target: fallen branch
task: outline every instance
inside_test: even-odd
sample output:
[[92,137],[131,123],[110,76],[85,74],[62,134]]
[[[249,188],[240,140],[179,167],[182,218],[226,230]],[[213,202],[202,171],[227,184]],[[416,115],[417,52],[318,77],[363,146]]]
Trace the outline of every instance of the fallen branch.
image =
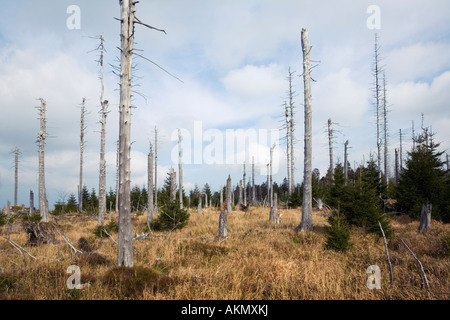
[[401,240],[404,245],[415,259],[417,261],[419,265],[423,275],[423,279],[428,290],[429,292],[429,284],[425,273],[423,267],[422,263],[420,261],[415,255],[412,251],[403,240],[402,238]]
[[63,239],[75,253],[76,254],[84,254],[83,252],[77,249],[73,246],[68,238],[63,234],[62,234],[57,230],[55,230]]
[[32,255],[25,249],[12,240],[8,238],[4,237],[2,238],[4,238],[13,246],[17,249],[22,252],[23,255],[23,252],[27,254],[32,258],[35,260],[37,260],[37,258]]
[[113,242],[117,245],[118,244],[114,239],[106,230],[107,229],[102,229],[104,230],[100,231],[106,233]]
[[391,263],[388,250],[387,243],[384,231],[380,222],[378,222],[381,230],[384,241],[385,249],[386,254],[389,267],[390,273],[390,284],[393,285],[394,278],[393,277],[393,272]]

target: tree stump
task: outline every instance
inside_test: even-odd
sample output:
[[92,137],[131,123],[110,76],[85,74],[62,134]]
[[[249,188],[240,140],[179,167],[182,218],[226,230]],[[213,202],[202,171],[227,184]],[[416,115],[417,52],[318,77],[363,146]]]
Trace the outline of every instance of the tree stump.
[[430,225],[431,221],[432,204],[429,204],[425,205],[425,203],[422,207],[420,223],[419,230],[420,232],[425,231],[427,231]]

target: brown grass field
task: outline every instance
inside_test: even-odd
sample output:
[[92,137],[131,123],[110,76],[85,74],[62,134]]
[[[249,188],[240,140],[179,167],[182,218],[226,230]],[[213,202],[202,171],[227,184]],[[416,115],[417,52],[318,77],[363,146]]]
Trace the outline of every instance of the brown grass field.
[[[78,215],[66,215],[56,219],[51,217],[53,226],[66,236],[77,249],[94,253],[78,255],[56,234],[59,243],[24,248],[37,259],[23,255],[8,242],[7,237],[24,247],[28,237],[22,227],[20,218],[16,220],[6,235],[6,225],[0,229],[0,299],[5,300],[188,300],[448,300],[450,296],[450,258],[443,248],[442,238],[450,234],[450,226],[433,220],[429,232],[418,233],[418,222],[405,217],[394,217],[391,223],[395,234],[387,240],[394,273],[394,283],[391,287],[383,239],[375,235],[367,234],[360,229],[352,229],[353,248],[345,254],[324,249],[325,240],[324,228],[328,221],[318,212],[314,213],[314,232],[300,233],[295,228],[301,221],[301,210],[279,210],[283,215],[279,226],[268,222],[269,208],[251,208],[247,213],[238,211],[228,216],[228,239],[218,240],[218,212],[207,208],[202,215],[192,210],[188,226],[181,231],[155,233],[147,240],[134,242],[134,269],[116,268],[117,246],[109,237],[101,239],[92,234],[97,223],[95,217],[85,217]],[[381,270],[381,290],[369,290],[366,285],[368,275],[366,271],[369,265],[378,265]],[[82,290],[68,289],[66,283],[71,274],[66,273],[70,265],[78,265],[81,270]],[[430,286],[429,292],[423,284],[421,271],[417,262],[399,240],[404,240],[422,263]],[[146,220],[146,215],[132,218],[134,229],[140,234]],[[106,221],[118,218],[107,214]],[[111,235],[117,241],[117,232]]]

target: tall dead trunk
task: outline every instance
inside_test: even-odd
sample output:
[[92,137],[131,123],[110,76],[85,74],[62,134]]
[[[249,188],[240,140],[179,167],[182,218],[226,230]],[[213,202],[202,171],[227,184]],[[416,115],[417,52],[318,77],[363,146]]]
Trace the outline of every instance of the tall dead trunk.
[[229,176],[227,180],[226,194],[227,212],[227,213],[231,213],[232,211],[233,206],[232,205],[232,183],[231,176]]
[[293,89],[293,78],[294,72],[291,72],[291,70],[289,67],[289,95],[290,103],[289,101],[290,113],[290,126],[289,124],[290,132],[290,148],[291,146],[290,155],[290,162],[291,160],[290,167],[291,172],[290,177],[291,187],[291,191],[292,193],[295,187],[295,155],[294,148],[295,140],[294,136],[295,128],[295,124],[294,117],[295,119],[294,107],[295,109],[294,102],[294,95],[295,93]]
[[395,180],[397,186],[399,182],[400,173],[399,162],[399,149],[396,148],[395,151]]
[[179,163],[179,193],[180,209],[183,209],[183,178],[182,159],[182,145],[181,147],[182,139],[181,130],[178,130],[178,135],[179,139],[178,143]]
[[115,212],[118,213],[119,211],[119,163],[120,153],[119,144],[119,140],[117,140],[117,144],[116,161],[116,191]]
[[400,140],[399,157],[399,173],[400,175],[403,169],[403,152],[402,133],[402,129],[400,129]]
[[374,67],[375,85],[376,111],[377,133],[377,162],[379,173],[379,179],[381,183],[382,174],[381,159],[382,154],[381,133],[381,100],[380,75],[381,69],[379,65],[379,53],[378,36],[379,35],[375,34],[375,50],[374,55],[375,63]]
[[219,239],[226,239],[227,237],[227,211],[223,208],[221,208],[221,211],[219,217],[219,230],[218,235]]
[[311,79],[310,46],[308,36],[308,30],[302,29],[303,66],[305,113],[305,139],[304,162],[304,185],[303,196],[302,215],[302,219],[300,228],[302,232],[308,231],[312,230],[312,109]]
[[349,142],[348,139],[345,143],[344,161],[344,171],[345,185],[347,185],[348,179],[348,148]]
[[243,193],[242,180],[240,180],[239,185],[239,193],[238,202],[239,206],[243,205]]
[[16,146],[15,151],[15,178],[14,197],[14,206],[18,207],[18,172],[19,154],[19,150]]
[[425,204],[422,206],[421,217],[420,222],[419,231],[427,231],[429,227],[431,222],[432,204]]
[[383,73],[383,116],[384,122],[383,120],[384,126],[384,167],[385,179],[386,185],[389,185],[390,172],[389,167],[389,153],[388,134],[388,130],[387,109],[387,98],[386,79],[384,71]]
[[246,208],[247,204],[247,191],[246,174],[246,165],[244,161],[243,168],[244,172],[243,173],[243,204]]
[[40,99],[41,100],[40,115],[40,131],[38,136],[39,150],[39,208],[42,222],[48,222],[48,210],[46,193],[45,180],[45,162],[44,158],[45,152],[45,141],[47,136],[46,129],[46,103],[44,99]]
[[[333,134],[332,121],[330,118],[328,121],[328,130],[329,148],[330,166],[330,181],[332,182],[334,179],[334,168],[333,149]],[[345,166],[347,165],[345,164],[344,164]]]
[[252,157],[252,204],[255,205],[256,203],[256,196],[255,179],[255,159],[256,158]]
[[130,176],[131,130],[131,102],[132,59],[134,43],[134,34],[135,4],[134,0],[120,0],[121,8],[121,48],[120,103],[120,132],[119,147],[120,151],[119,164],[119,220],[118,243],[118,266],[129,267],[133,267],[133,247],[131,217],[130,188]]
[[158,131],[156,126],[155,128],[155,153],[154,164],[155,168],[154,172],[155,176],[154,175],[155,187],[155,199],[154,203],[155,209],[155,214],[159,213],[158,212]]
[[103,100],[104,92],[104,86],[103,73],[104,67],[103,60],[104,50],[103,41],[104,41],[102,36],[100,36],[100,63],[101,71],[100,75],[101,85],[101,93],[100,97],[101,109],[101,133],[100,156],[100,164],[99,187],[99,195],[98,222],[98,226],[104,226],[104,217],[106,210],[106,164],[105,155],[106,133],[106,126],[108,110],[108,100]]
[[170,200],[171,202],[175,202],[176,200],[176,191],[177,187],[176,180],[176,173],[174,169],[172,167],[170,174]]
[[79,180],[79,184],[78,188],[79,194],[79,199],[78,203],[79,207],[79,212],[82,212],[83,204],[82,190],[83,188],[83,167],[84,153],[84,149],[85,145],[84,145],[85,123],[85,116],[86,112],[85,107],[86,98],[82,98],[81,110],[80,131],[80,161]]
[[153,148],[152,143],[150,143],[150,151],[148,157],[148,189],[147,210],[147,222],[148,224],[154,220],[154,213],[153,192],[153,163],[154,159]]
[[286,151],[287,159],[287,170],[288,190],[288,198],[290,197],[292,192],[291,173],[291,142],[290,144],[291,138],[291,127],[290,129],[291,122],[289,114],[289,109],[287,103],[285,103],[285,107],[286,127],[287,131],[286,133],[287,147]]
[[35,211],[34,213],[34,195],[33,191],[30,191],[30,215],[34,215]]

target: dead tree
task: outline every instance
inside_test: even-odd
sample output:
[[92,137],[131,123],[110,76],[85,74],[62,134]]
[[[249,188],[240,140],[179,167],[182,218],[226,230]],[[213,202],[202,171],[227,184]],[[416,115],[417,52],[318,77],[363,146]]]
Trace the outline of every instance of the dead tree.
[[429,227],[431,222],[432,204],[424,204],[422,207],[421,214],[419,230],[420,232],[425,231],[427,231]]
[[[227,237],[227,218],[228,214],[227,209],[224,205],[221,205],[220,209],[219,222],[219,226],[218,235],[219,239],[226,239]],[[221,194],[222,196],[222,191]]]
[[378,44],[378,36],[379,35],[375,34],[375,39],[374,64],[373,71],[375,79],[375,85],[374,94],[376,101],[376,112],[377,134],[377,162],[379,173],[379,179],[381,183],[381,157],[382,153],[381,136],[381,93],[380,78],[380,74],[382,70],[380,66],[379,59],[379,52],[380,48]]
[[148,202],[147,209],[147,222],[148,224],[154,220],[154,214],[153,193],[153,163],[154,159],[153,148],[152,143],[150,143],[150,151],[148,157],[148,195],[147,204]]
[[395,150],[395,179],[396,185],[398,185],[400,176],[399,158],[399,150],[397,147]]
[[119,211],[119,195],[118,197],[119,191],[119,163],[120,153],[119,144],[119,140],[117,140],[117,144],[116,161],[116,193],[115,212],[118,213]]
[[232,205],[232,183],[231,176],[229,176],[227,180],[226,194],[227,212],[227,213],[231,213],[232,211],[233,206]]
[[86,98],[82,98],[81,110],[80,131],[80,167],[79,176],[78,197],[78,201],[79,209],[78,207],[79,212],[82,212],[83,200],[82,194],[83,184],[83,171],[84,149],[84,136],[86,128],[85,125],[85,117],[86,113],[85,106]]
[[182,145],[181,147],[182,139],[181,131],[179,128],[178,133],[178,139],[179,137],[178,143],[179,163],[179,194],[180,208],[182,211],[183,207],[183,178],[182,159]]
[[274,221],[273,211],[274,207],[274,201],[273,182],[273,155],[275,147],[275,143],[271,148],[270,150],[270,154],[269,173],[269,200],[270,206],[269,221]]
[[256,203],[256,195],[255,178],[255,159],[253,155],[252,160],[252,204],[255,205]]
[[155,204],[154,202],[155,210],[156,215],[158,211],[158,131],[156,126],[155,128],[155,155],[154,162],[155,170],[154,169],[155,178],[154,176],[155,182]]
[[[329,148],[330,166],[330,181],[333,181],[334,177],[334,168],[333,149],[333,134],[332,121],[330,118],[328,121],[328,130]],[[345,165],[346,167],[346,162]]]
[[30,191],[30,209],[29,213],[30,215],[34,215],[34,195],[33,191]]
[[246,175],[246,165],[244,161],[243,168],[243,204],[246,208],[247,204],[247,192]]
[[387,96],[386,81],[385,72],[383,72],[383,112],[384,134],[384,167],[385,179],[386,185],[389,185],[389,179],[390,175],[389,168],[389,155],[388,134],[388,130],[387,109]]
[[285,108],[286,128],[287,132],[286,133],[286,138],[287,144],[286,142],[287,147],[286,151],[287,159],[287,170],[288,190],[288,198],[289,198],[292,192],[291,173],[291,142],[290,144],[291,138],[291,122],[289,110],[287,103],[285,103]]
[[304,167],[304,187],[303,194],[302,217],[300,228],[302,232],[308,231],[312,230],[312,109],[311,102],[312,98],[311,89],[311,72],[310,53],[311,49],[308,37],[308,32],[306,29],[302,29],[303,68],[305,111],[305,134]]
[[344,171],[345,185],[347,184],[348,178],[348,148],[349,142],[348,139],[345,143],[344,158]]
[[399,155],[399,175],[400,175],[403,169],[403,144],[402,140],[403,140],[402,130],[401,128],[399,134],[400,138],[400,142]]
[[120,151],[119,160],[119,220],[118,243],[118,266],[133,267],[133,250],[131,216],[130,189],[130,164],[131,142],[130,136],[131,122],[131,105],[132,67],[132,59],[134,44],[135,0],[120,0],[121,8],[121,55],[120,78],[120,112],[119,147]]
[[243,187],[242,180],[240,180],[239,185],[239,193],[238,202],[239,206],[242,206],[243,204]]
[[174,169],[172,168],[171,167],[170,176],[170,200],[171,202],[175,202],[176,200],[176,191],[177,187],[176,180],[176,173]]
[[15,156],[15,178],[14,197],[14,206],[17,207],[18,205],[18,173],[19,155],[19,149],[16,147],[14,152]]
[[7,205],[6,210],[7,219],[9,219],[11,215],[11,206],[10,201],[7,201]]
[[289,126],[290,134],[290,161],[291,161],[290,165],[291,175],[290,173],[291,192],[293,192],[295,185],[295,157],[294,148],[295,140],[294,136],[295,128],[295,123],[294,118],[295,114],[294,109],[295,109],[294,100],[295,91],[293,89],[293,76],[295,73],[294,71],[293,73],[289,67],[289,96],[290,118],[290,122]]
[[106,164],[105,155],[106,133],[106,123],[108,111],[108,101],[103,99],[104,94],[103,65],[104,48],[103,43],[103,38],[104,37],[100,36],[100,60],[99,60],[101,71],[100,70],[101,90],[100,100],[101,106],[101,135],[100,158],[100,164],[99,187],[99,195],[98,222],[98,226],[104,226],[104,217],[106,210]]
[[202,202],[203,200],[201,194],[200,194],[198,203],[197,212],[199,213],[203,213],[202,208]]
[[45,177],[45,161],[44,157],[45,153],[45,141],[47,136],[46,129],[46,103],[44,99],[40,99],[41,100],[40,115],[40,131],[38,136],[39,150],[39,208],[42,222],[48,222],[48,206],[46,194]]

